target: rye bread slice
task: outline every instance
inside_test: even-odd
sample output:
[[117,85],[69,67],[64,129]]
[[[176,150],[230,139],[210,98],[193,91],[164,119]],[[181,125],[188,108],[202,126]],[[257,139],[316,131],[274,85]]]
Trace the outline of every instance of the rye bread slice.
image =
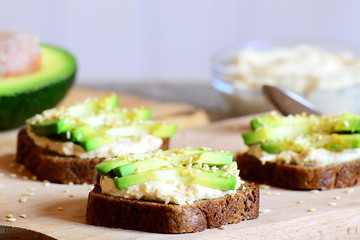
[[[40,180],[47,180],[51,182],[67,184],[71,182],[77,184],[85,183],[94,184],[97,182],[97,172],[95,166],[103,160],[99,158],[83,159],[72,156],[62,156],[56,153],[40,147],[38,147],[28,135],[26,129],[22,129],[18,135],[16,161],[22,164]],[[169,140],[168,138],[163,140],[163,144],[160,148],[164,150],[168,149]]]
[[235,195],[229,195],[215,199],[198,201],[190,205],[167,204],[142,200],[132,200],[120,197],[109,196],[101,193],[101,188],[98,184],[89,194],[86,215],[86,222],[91,225],[136,230],[160,233],[187,233],[204,231],[209,228],[216,228],[224,225],[257,218],[259,214],[259,188],[257,184],[246,181],[244,190],[241,186]]
[[283,164],[269,162],[263,163],[255,157],[252,156],[245,153],[246,154],[238,154],[236,158],[241,178],[259,183],[263,183],[288,189],[303,190],[321,189],[321,190],[337,188],[342,188],[354,186],[360,184],[360,161],[325,167],[312,167]]

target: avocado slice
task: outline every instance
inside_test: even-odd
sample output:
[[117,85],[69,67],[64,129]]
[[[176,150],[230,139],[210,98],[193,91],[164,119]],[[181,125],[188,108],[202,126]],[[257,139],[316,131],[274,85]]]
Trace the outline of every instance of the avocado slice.
[[134,174],[137,172],[142,172],[157,169],[161,167],[172,165],[173,166],[186,165],[190,163],[193,164],[199,164],[197,163],[207,164],[211,166],[219,166],[228,165],[232,163],[233,157],[233,153],[217,152],[203,152],[198,154],[188,155],[171,155],[156,157],[151,157],[147,159],[130,163],[128,164],[122,165],[113,169],[113,173],[117,176],[125,176]]
[[111,136],[124,136],[122,137],[134,136],[144,134],[148,134],[161,138],[167,138],[172,137],[175,133],[177,129],[177,125],[176,124],[164,123],[157,123],[150,121],[138,121],[140,122],[135,122],[128,124],[124,124],[119,126],[115,126],[110,128],[103,128],[102,132]]
[[131,186],[143,184],[150,181],[159,181],[163,182],[170,181],[181,181],[187,186],[194,184],[200,185],[202,186],[220,190],[235,190],[237,181],[235,176],[224,172],[220,170],[218,170],[215,172],[198,169],[172,168],[166,168],[162,169],[144,172],[139,173],[122,177],[114,177],[115,184],[118,189],[125,189]]
[[244,133],[242,135],[244,142],[247,145],[251,145],[257,143],[269,141],[269,140],[284,139],[288,137],[294,137],[302,134],[306,134],[311,132],[310,126],[307,124],[302,124],[304,125],[289,126],[285,126],[270,128],[262,128],[257,130]]
[[77,69],[76,61],[73,55],[66,50],[53,46],[42,44],[41,49],[42,60],[41,65],[41,69],[33,73],[14,77],[7,77],[0,78],[0,130],[9,129],[25,124],[25,120],[46,109],[52,108],[64,97],[74,81]]
[[44,115],[45,120],[40,121],[35,118],[30,119],[30,125],[36,134],[43,134],[47,135],[56,134],[60,134],[64,132],[69,131],[77,126],[79,121],[78,118],[82,117],[86,119],[88,115],[89,115],[103,111],[111,110],[118,106],[119,99],[116,94],[111,94],[105,98],[99,99],[90,99],[86,100],[82,103],[74,104],[64,108],[54,109],[47,110],[45,116]]
[[338,151],[346,149],[356,148],[360,148],[360,134],[310,134],[282,140],[272,141],[265,142],[261,144],[261,148],[265,151],[273,154],[277,154],[283,151],[287,150],[299,153],[310,148],[323,148],[334,151]]

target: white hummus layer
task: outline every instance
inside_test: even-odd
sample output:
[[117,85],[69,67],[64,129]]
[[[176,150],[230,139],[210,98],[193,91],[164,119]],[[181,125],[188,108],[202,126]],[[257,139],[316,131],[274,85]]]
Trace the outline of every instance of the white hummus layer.
[[[236,190],[232,190],[224,191],[198,185],[185,186],[184,183],[177,181],[169,181],[165,182],[155,181],[150,181],[143,184],[129,187],[121,190],[117,188],[113,179],[107,176],[101,176],[100,183],[103,195],[104,194],[137,200],[142,199],[151,201],[164,202],[165,204],[172,203],[183,205],[186,204],[191,204],[198,200],[211,199],[218,198],[227,195],[236,193]],[[237,169],[237,165],[234,161],[234,163],[225,167],[221,168],[221,170],[228,172],[237,176],[237,184],[235,189],[238,189],[243,182],[239,179],[239,172]]]
[[272,162],[290,164],[302,166],[324,167],[346,163],[351,162],[360,161],[360,148],[350,149],[345,149],[341,151],[331,151],[326,149],[320,148],[316,149],[312,148],[302,152],[298,153],[291,151],[283,151],[278,154],[271,154],[261,149],[260,145],[254,145],[249,148],[248,154],[253,156],[257,158],[264,163],[267,162]]
[[144,134],[139,136],[129,137],[120,137],[116,139],[116,142],[109,144],[103,146],[95,150],[87,152],[83,147],[79,145],[72,142],[68,141],[67,142],[50,139],[46,137],[37,135],[32,132],[30,128],[27,128],[27,132],[29,136],[34,142],[38,146],[52,151],[65,156],[74,156],[85,159],[90,158],[111,158],[116,156],[121,155],[132,153],[136,154],[155,150],[160,148],[163,143],[163,140],[148,134]]

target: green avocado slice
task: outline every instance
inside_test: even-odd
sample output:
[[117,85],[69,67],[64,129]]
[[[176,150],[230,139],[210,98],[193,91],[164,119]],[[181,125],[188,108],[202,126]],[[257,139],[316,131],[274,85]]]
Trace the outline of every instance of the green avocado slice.
[[133,162],[128,164],[122,165],[113,169],[114,174],[117,176],[125,176],[134,174],[137,172],[143,172],[160,168],[166,166],[173,166],[186,165],[190,163],[195,164],[201,163],[202,164],[206,164],[210,166],[219,166],[228,165],[232,163],[233,157],[233,153],[217,152],[203,152],[198,154],[188,155],[173,155],[154,157],[149,158],[144,160]]
[[282,140],[265,142],[261,144],[261,148],[265,151],[273,154],[277,154],[283,151],[287,150],[299,153],[310,148],[324,148],[333,151],[340,151],[346,149],[356,148],[360,148],[360,134],[310,134]]
[[125,189],[131,186],[143,184],[150,181],[159,181],[163,182],[170,181],[179,181],[183,183],[187,186],[189,186],[193,184],[220,190],[235,190],[237,181],[235,176],[231,174],[226,173],[220,170],[218,170],[215,172],[192,168],[193,169],[177,168],[167,168],[151,171],[143,172],[123,177],[114,177],[115,184],[118,189]]
[[53,46],[42,44],[41,49],[42,60],[41,65],[41,69],[33,73],[14,77],[0,78],[0,130],[13,128],[25,124],[25,120],[46,109],[52,108],[63,98],[74,81],[77,69],[76,61],[73,55],[66,50]]

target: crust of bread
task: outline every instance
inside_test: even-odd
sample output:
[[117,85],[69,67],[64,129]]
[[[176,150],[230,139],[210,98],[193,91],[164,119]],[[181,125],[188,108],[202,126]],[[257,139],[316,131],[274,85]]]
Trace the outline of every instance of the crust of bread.
[[267,162],[263,164],[261,161],[254,157],[245,153],[246,154],[238,154],[236,158],[241,178],[259,183],[263,183],[284,188],[291,189],[304,190],[319,189],[323,190],[327,189],[351,187],[360,184],[360,161],[325,167],[314,167],[300,166]]
[[[103,160],[99,158],[87,159],[83,159],[71,156],[62,156],[43,148],[37,146],[27,134],[26,129],[22,129],[18,135],[16,161],[22,164],[40,180],[47,180],[51,182],[67,184],[71,182],[77,184],[85,183],[94,184],[97,182],[97,172],[95,166]],[[169,140],[168,138],[163,140],[162,148],[163,150],[168,149]]]
[[229,195],[215,199],[198,201],[190,205],[167,204],[142,200],[134,200],[102,194],[100,185],[95,185],[94,189],[89,193],[86,215],[86,220],[88,224],[99,226],[136,230],[161,233],[186,233],[203,231],[209,228],[217,228],[229,224],[257,218],[259,214],[259,188],[256,183],[246,182],[242,191],[241,186],[235,195]]

